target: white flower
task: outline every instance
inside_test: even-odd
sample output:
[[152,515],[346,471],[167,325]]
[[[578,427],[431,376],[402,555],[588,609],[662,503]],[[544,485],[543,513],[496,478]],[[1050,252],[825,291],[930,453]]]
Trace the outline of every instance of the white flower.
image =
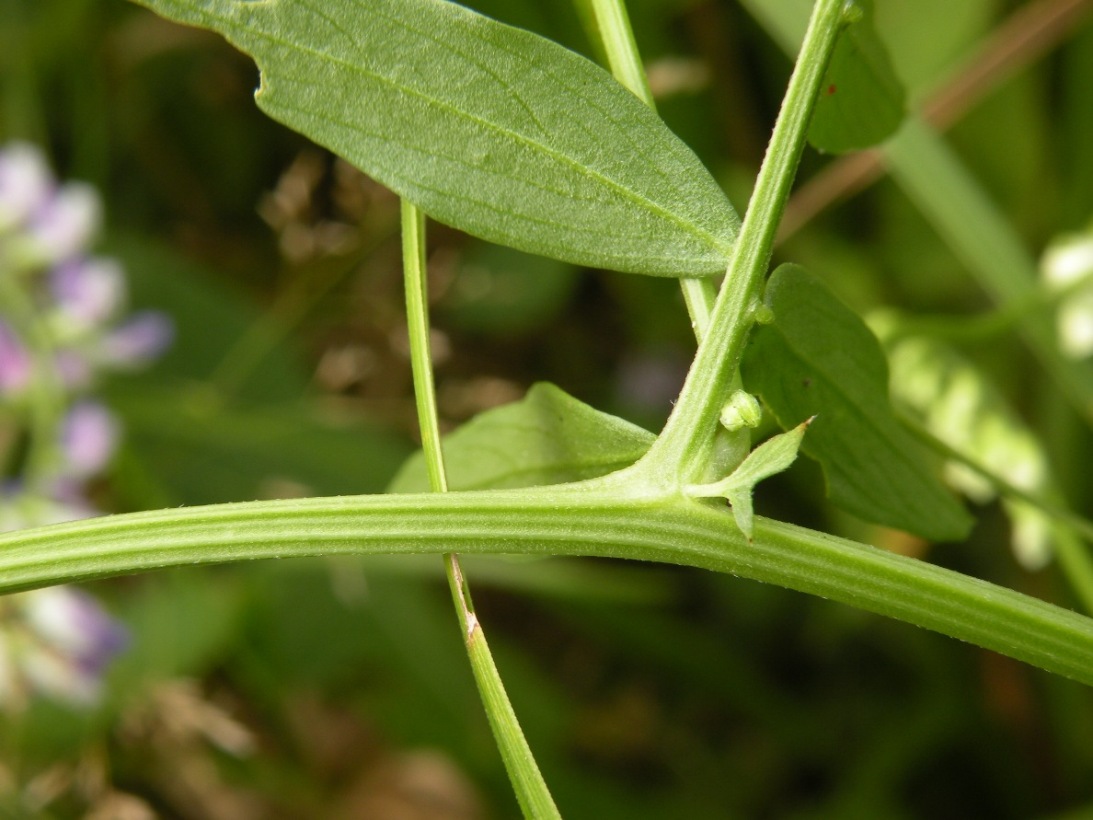
[[0,234],[25,223],[32,215],[43,207],[55,188],[52,174],[41,152],[35,147],[27,143],[17,142],[8,145],[0,154]]
[[1046,250],[1041,260],[1041,274],[1044,281],[1053,292],[1069,291],[1060,299],[1057,315],[1057,336],[1061,352],[1072,358],[1084,358],[1093,354],[1093,231],[1082,234],[1074,234],[1061,237]]

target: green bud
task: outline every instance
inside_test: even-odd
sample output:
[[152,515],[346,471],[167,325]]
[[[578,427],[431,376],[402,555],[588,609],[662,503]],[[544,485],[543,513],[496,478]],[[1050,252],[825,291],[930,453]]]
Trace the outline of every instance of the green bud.
[[746,428],[756,428],[760,422],[762,417],[762,409],[756,397],[743,390],[736,390],[722,408],[720,418],[722,425],[731,432]]

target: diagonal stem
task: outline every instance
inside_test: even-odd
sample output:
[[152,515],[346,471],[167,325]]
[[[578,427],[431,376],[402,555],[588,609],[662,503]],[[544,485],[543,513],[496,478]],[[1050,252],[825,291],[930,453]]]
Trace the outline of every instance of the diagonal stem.
[[673,476],[677,482],[688,483],[701,475],[703,456],[716,429],[719,413],[735,377],[769,262],[780,217],[784,209],[803,148],[815,100],[838,35],[846,22],[848,4],[843,0],[818,0],[781,108],[734,251],[706,336],[702,340],[675,408],[659,438],[641,464],[653,476]]

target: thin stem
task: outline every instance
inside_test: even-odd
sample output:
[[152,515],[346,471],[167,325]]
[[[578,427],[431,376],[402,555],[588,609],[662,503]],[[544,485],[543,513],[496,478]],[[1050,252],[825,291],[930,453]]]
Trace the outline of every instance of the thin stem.
[[447,492],[447,482],[441,447],[431,352],[427,297],[427,279],[425,233],[426,229],[425,214],[406,200],[401,200],[402,244],[407,320],[415,399],[430,485],[434,492]]
[[[651,108],[656,109],[655,104],[625,6],[624,0],[582,0],[591,5],[599,37],[605,50],[609,66],[615,78]],[[701,341],[708,326],[716,298],[716,291],[713,281],[705,278],[680,278],[680,285],[696,338]]]
[[22,474],[25,492],[29,498],[40,499],[48,495],[50,478],[55,474],[61,459],[60,447],[62,418],[65,404],[63,387],[55,359],[55,345],[52,334],[21,285],[20,277],[15,271],[5,270],[0,273],[0,312],[8,318],[21,343],[25,344],[32,363],[28,394],[29,436],[28,449]]
[[643,462],[652,475],[675,475],[677,481],[688,483],[701,474],[701,456],[715,430],[721,406],[727,396],[740,362],[753,312],[769,262],[779,219],[786,203],[805,142],[808,125],[822,79],[838,35],[844,24],[845,0],[817,0],[755,188],[723,286],[717,300],[706,337],[702,340],[680,397],[666,427]]
[[623,0],[586,0],[591,6],[598,31],[598,36],[604,46],[610,69],[614,77],[650,107],[655,109],[655,104]]
[[[447,578],[475,679],[493,732],[521,807],[526,817],[543,818],[561,818],[538,767],[508,697],[471,599],[470,589],[456,554],[450,551],[444,555]],[[415,396],[429,481],[434,493],[446,493],[448,489],[441,445],[429,337],[425,230],[425,214],[408,202],[401,200],[402,241],[408,329]]]

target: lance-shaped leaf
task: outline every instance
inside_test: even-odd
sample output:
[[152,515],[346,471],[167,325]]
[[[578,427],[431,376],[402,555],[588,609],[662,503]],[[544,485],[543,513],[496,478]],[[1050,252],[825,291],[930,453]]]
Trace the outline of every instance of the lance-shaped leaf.
[[878,341],[858,315],[837,299],[822,282],[797,265],[783,265],[770,277],[765,298],[774,315],[773,323],[758,327],[742,362],[746,389],[757,391],[783,425],[804,417],[816,416],[802,449],[823,466],[831,502],[862,518],[913,533],[932,540],[956,540],[966,535],[972,519],[941,482],[924,455],[918,441],[898,423],[889,400],[887,363]]
[[593,63],[539,36],[497,22],[446,0],[328,0],[323,3],[271,0],[137,0],[161,14],[181,22],[213,29],[256,59],[262,74],[257,103],[266,113],[334,151],[440,221],[501,244],[575,263],[657,275],[702,275],[723,272],[739,222],[724,194],[696,157],[650,109]]
[[[598,477],[631,465],[647,451],[655,438],[653,434],[624,420],[592,408],[549,383],[537,383],[522,400],[484,412],[444,438],[443,447],[450,489],[459,490],[512,488],[554,484]],[[390,492],[418,492],[427,490],[429,485],[423,456],[419,451],[407,461],[390,486]]]

